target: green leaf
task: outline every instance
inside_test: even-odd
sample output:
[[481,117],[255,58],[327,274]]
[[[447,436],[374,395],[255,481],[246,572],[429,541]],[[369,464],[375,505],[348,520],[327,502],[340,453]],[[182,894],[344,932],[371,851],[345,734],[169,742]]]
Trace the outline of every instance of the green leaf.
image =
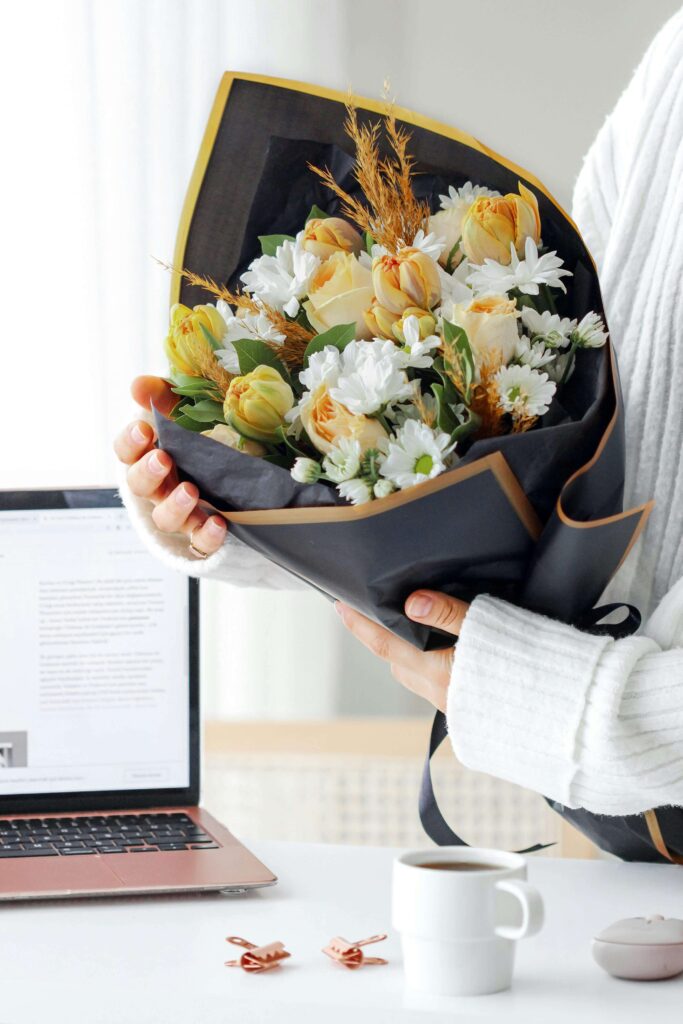
[[452,344],[457,356],[464,385],[464,396],[465,404],[469,405],[471,398],[471,389],[475,374],[475,365],[473,353],[466,333],[463,328],[444,319],[443,325],[444,339],[447,344]]
[[232,343],[238,359],[241,374],[244,375],[263,365],[271,367],[279,372],[285,381],[289,382],[289,374],[286,367],[267,344],[259,339],[250,338],[238,339]]
[[212,424],[218,422],[225,422],[223,407],[222,403],[209,399],[205,399],[192,404],[187,404],[182,407],[182,413],[193,420],[205,424]]
[[430,386],[436,400],[437,406],[437,423],[440,430],[451,435],[458,425],[458,422],[453,414],[445,397],[444,392],[444,385],[435,383]]
[[453,267],[453,261],[460,247],[460,243],[461,239],[459,238],[454,244],[449,252],[446,262],[445,268],[447,273],[452,273]]
[[310,220],[316,218],[322,219],[326,219],[333,215],[331,215],[324,211],[314,203],[312,207],[306,218],[306,224]]
[[467,410],[468,418],[465,422],[459,424],[451,433],[451,442],[456,442],[462,440],[470,434],[476,431],[480,425],[481,419],[478,415],[471,410]]
[[213,335],[204,325],[200,323],[199,325],[203,335],[205,339],[210,345],[214,352],[222,347],[220,343]]
[[203,397],[212,398],[219,400],[221,396],[220,392],[215,383],[204,378],[178,374],[170,381],[171,389],[175,394],[187,397]]
[[372,256],[371,248],[375,244],[375,240],[369,232],[365,231],[363,234],[363,239],[365,248],[368,255]]
[[270,235],[258,236],[262,251],[262,255],[275,256],[277,248],[286,240],[294,241],[293,236],[285,234],[274,234]]
[[285,428],[281,426],[275,431],[275,435],[279,441],[298,457],[308,457],[305,452],[296,447],[291,438],[287,433]]
[[304,367],[307,366],[311,356],[315,353],[321,351],[328,346],[335,346],[341,353],[348,343],[354,340],[356,332],[356,322],[348,324],[340,325],[331,328],[327,331],[320,334],[310,341],[305,351],[303,363]]
[[189,417],[183,414],[175,416],[175,422],[182,427],[194,432],[201,432],[207,428],[206,424],[192,419]]

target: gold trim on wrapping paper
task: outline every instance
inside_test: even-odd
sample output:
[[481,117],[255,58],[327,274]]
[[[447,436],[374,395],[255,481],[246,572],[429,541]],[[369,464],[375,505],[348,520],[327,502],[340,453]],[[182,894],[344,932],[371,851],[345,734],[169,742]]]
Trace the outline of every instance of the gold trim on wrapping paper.
[[348,522],[369,518],[389,511],[445,489],[462,481],[488,471],[493,474],[521,522],[533,540],[539,540],[542,524],[518,481],[504,457],[497,451],[470,464],[384,498],[353,506],[308,507],[258,510],[243,512],[220,511],[224,518],[230,522],[252,526],[307,524],[313,523]]
[[668,860],[676,864],[683,864],[683,857],[671,853],[666,845],[655,809],[644,812],[644,816],[652,842],[659,853]]
[[[345,104],[347,95],[338,91],[297,81],[245,73],[225,72],[218,88],[190,181],[181,214],[174,253],[174,266],[184,268],[186,246],[193,215],[224,111],[234,82],[247,81],[303,93]],[[451,473],[405,492],[372,502],[365,506],[301,509],[261,510],[255,512],[221,513],[230,521],[254,525],[354,520],[377,514],[446,486],[460,478]],[[581,234],[570,216],[536,177],[491,149],[469,134],[403,107],[394,107],[397,119],[451,139],[478,151],[510,170],[546,196],[581,239]],[[532,537],[539,538],[541,527],[536,515],[505,459],[499,452],[455,472],[471,474],[475,466],[491,468]],[[598,520],[583,522],[570,518],[562,508],[562,492],[556,504],[557,515],[566,526],[577,529],[590,529],[639,515],[640,519],[617,568],[621,566],[643,529],[654,504],[649,502],[630,510]],[[616,424],[621,407],[616,381],[616,372],[613,349],[609,341],[615,399],[615,410],[593,457],[573,474],[563,487],[587,471],[596,462]],[[355,97],[358,109],[381,115],[384,110],[384,102],[363,97]],[[179,302],[181,278],[176,272],[171,281],[171,303]],[[586,253],[595,267],[589,249],[585,247]]]

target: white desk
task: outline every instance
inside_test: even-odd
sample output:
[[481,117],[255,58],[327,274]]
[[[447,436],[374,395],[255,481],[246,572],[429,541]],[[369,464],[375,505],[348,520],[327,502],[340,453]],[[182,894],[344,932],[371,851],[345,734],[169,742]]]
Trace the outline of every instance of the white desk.
[[[278,886],[239,898],[216,895],[43,903],[0,906],[0,1023],[7,1024],[228,1024],[321,1022],[335,1024],[468,1021],[587,1024],[683,1020],[683,976],[668,982],[636,983],[611,979],[594,964],[589,951],[592,934],[617,918],[658,912],[683,918],[683,869],[668,866],[530,859],[530,878],[544,894],[548,921],[541,935],[519,944],[515,985],[509,993],[411,1006],[404,998],[398,938],[391,934],[389,901],[392,850],[257,842],[252,848],[281,877]],[[223,941],[231,933],[261,943],[281,939],[294,955],[278,971],[258,976],[222,966],[237,950]],[[389,930],[390,940],[373,948],[390,959],[390,965],[351,972],[338,967],[318,951],[336,933],[352,940]]]

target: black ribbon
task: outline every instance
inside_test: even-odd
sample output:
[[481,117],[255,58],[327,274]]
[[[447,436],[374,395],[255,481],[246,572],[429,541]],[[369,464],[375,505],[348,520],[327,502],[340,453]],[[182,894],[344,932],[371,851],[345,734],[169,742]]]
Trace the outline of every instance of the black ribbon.
[[[429,838],[439,846],[466,846],[470,845],[452,829],[441,812],[434,791],[431,770],[431,759],[447,735],[447,722],[443,712],[437,711],[434,718],[430,736],[428,752],[425,760],[420,787],[419,802],[419,814],[422,826]],[[639,627],[641,620],[640,612],[634,606],[622,603],[614,603],[591,609],[576,624],[577,628],[594,635],[605,635],[617,640],[633,634]],[[626,617],[617,623],[602,623],[603,619],[624,607],[627,611]],[[522,854],[533,853],[551,847],[554,843],[537,843],[516,852]]]

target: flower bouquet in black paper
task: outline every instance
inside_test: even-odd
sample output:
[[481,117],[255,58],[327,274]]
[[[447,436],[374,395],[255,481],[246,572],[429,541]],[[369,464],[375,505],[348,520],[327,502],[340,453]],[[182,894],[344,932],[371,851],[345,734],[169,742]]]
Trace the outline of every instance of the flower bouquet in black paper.
[[330,596],[345,601],[421,647],[443,641],[403,615],[403,600],[418,585],[469,598],[485,591],[572,621],[592,607],[644,522],[647,508],[622,513],[623,429],[618,382],[594,267],[576,228],[538,181],[461,133],[379,103],[347,101],[331,92],[248,76],[224,76],[183,213],[175,260],[171,325],[166,344],[178,404],[171,418],[157,417],[160,443],[213,506],[228,518],[233,535]]

